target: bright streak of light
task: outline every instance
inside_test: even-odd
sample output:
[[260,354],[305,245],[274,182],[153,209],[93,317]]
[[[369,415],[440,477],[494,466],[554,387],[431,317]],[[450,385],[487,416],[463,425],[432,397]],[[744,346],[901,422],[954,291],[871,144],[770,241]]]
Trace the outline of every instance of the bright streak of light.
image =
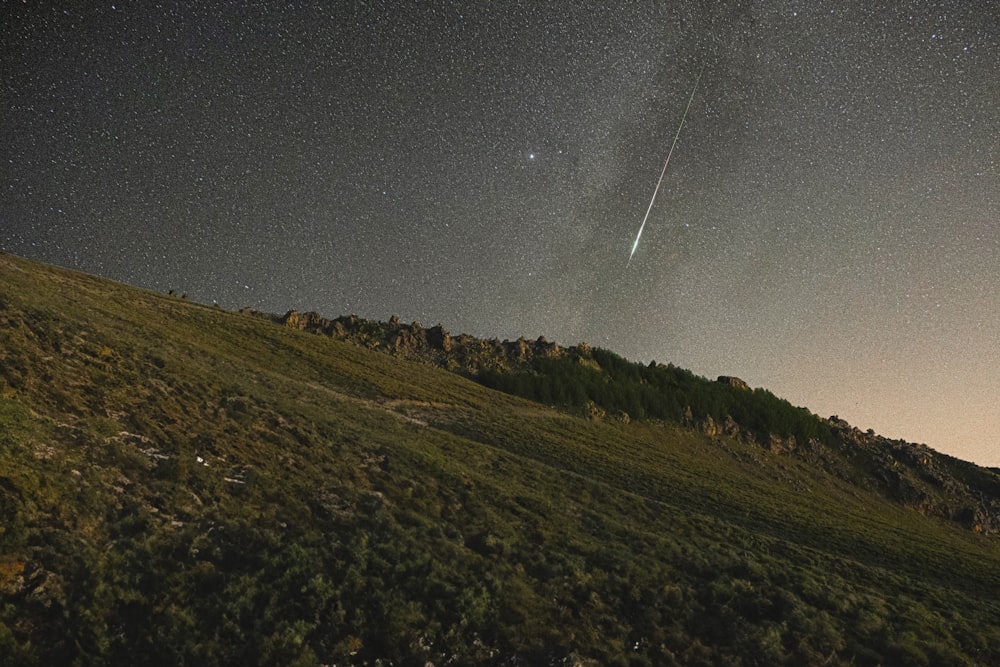
[[684,124],[700,81],[704,69],[704,65],[699,73],[686,105],[683,115],[666,158],[654,190],[652,197],[633,244],[626,267],[627,268],[636,251],[643,231],[663,180],[668,165]]

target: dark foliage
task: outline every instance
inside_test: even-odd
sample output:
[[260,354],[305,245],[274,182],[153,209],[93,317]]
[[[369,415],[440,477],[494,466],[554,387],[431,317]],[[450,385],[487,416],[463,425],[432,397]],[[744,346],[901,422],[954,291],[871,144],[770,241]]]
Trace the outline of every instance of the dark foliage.
[[710,419],[719,424],[732,420],[748,435],[766,443],[772,434],[782,438],[793,438],[802,443],[812,440],[830,443],[833,437],[829,424],[804,408],[799,408],[763,389],[745,390],[709,380],[672,365],[645,365],[629,361],[609,351],[594,348],[590,353],[575,352],[555,358],[536,358],[527,369],[516,368],[509,370],[485,369],[476,378],[486,386],[546,404],[579,409],[590,402],[608,413],[625,413],[632,419],[654,419],[700,425]]

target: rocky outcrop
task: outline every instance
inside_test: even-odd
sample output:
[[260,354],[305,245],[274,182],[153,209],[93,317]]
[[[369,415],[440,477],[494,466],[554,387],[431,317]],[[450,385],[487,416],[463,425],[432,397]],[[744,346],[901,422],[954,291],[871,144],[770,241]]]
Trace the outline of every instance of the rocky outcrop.
[[738,437],[743,435],[743,430],[737,422],[730,416],[721,421],[716,421],[709,414],[700,425],[700,430],[707,435],[711,437],[722,436]]
[[591,400],[588,400],[585,404],[582,411],[583,415],[588,419],[592,421],[599,421],[604,419],[607,413],[605,409],[604,409]]
[[798,445],[795,436],[784,437],[771,433],[767,444],[768,448],[772,453],[779,454],[791,454],[797,449]]
[[857,484],[861,475],[867,473],[874,487],[898,501],[915,508],[922,513],[958,522],[967,528],[983,534],[1000,534],[1000,476],[993,471],[937,452],[926,445],[891,439],[877,435],[873,430],[862,431],[836,416],[831,416],[829,422],[842,448],[842,457],[854,462],[850,480]]
[[717,382],[742,390],[749,391],[750,389],[749,385],[743,380],[734,376],[718,376]]
[[[284,315],[274,319],[283,326],[348,341],[372,349],[383,351],[397,356],[426,361],[473,376],[484,369],[506,370],[529,364],[537,358],[556,358],[565,353],[565,349],[541,336],[533,342],[523,338],[515,340],[480,339],[466,334],[453,336],[439,324],[426,329],[420,322],[404,323],[395,315],[386,322],[377,322],[365,320],[353,315],[344,316],[329,320],[314,312],[301,313],[291,309]],[[244,309],[246,313],[260,316],[257,312]]]
[[329,334],[332,329],[331,321],[322,317],[319,313],[312,311],[304,313],[300,313],[295,310],[289,310],[279,321],[282,325],[289,328],[300,330],[304,330],[316,333],[324,333]]

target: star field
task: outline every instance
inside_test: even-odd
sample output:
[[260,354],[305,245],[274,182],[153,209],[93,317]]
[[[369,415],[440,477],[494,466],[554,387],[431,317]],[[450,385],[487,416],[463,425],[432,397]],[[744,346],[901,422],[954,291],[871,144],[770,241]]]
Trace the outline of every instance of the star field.
[[[490,338],[545,337],[567,344],[587,341],[640,361],[669,361],[707,376],[733,374],[814,411],[987,465],[1000,466],[1000,78],[1000,7],[990,2],[750,2],[498,3],[458,2],[280,3],[266,2],[116,2],[11,3],[2,22],[3,178],[0,199],[0,246],[6,251],[162,291],[181,290],[200,301],[279,312],[292,308],[385,319],[392,315]],[[626,260],[694,81],[705,71],[635,256],[626,270]]]

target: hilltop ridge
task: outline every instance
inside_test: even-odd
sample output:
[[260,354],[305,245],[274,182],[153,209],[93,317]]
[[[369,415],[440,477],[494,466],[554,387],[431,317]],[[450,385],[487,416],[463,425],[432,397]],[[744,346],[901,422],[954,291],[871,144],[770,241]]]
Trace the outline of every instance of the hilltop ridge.
[[847,481],[879,492],[922,513],[950,520],[982,534],[1000,533],[1000,474],[936,451],[926,445],[882,437],[871,431],[864,432],[836,416],[824,419],[803,408],[796,408],[763,389],[752,390],[742,379],[721,375],[715,383],[669,364],[641,365],[583,343],[565,347],[541,337],[534,340],[481,339],[466,334],[452,335],[439,324],[428,328],[417,322],[405,323],[395,316],[385,322],[368,320],[351,315],[328,319],[317,313],[291,310],[280,316],[243,308],[243,313],[260,317],[292,329],[328,336],[395,356],[430,363],[507,392],[567,408],[595,419],[663,419],[698,429],[708,435],[741,438],[776,452],[800,457]]

